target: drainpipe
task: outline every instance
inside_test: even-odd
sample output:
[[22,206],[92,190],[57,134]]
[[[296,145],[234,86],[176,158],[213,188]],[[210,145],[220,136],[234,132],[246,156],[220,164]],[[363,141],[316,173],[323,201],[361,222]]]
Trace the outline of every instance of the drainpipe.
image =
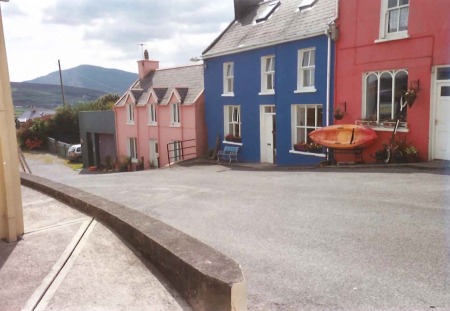
[[330,120],[330,97],[331,77],[331,36],[328,35],[327,52],[327,78],[326,99],[326,117],[327,115],[326,122],[326,126],[329,126]]
[[335,24],[339,17],[339,0],[336,0],[335,4],[336,6],[336,11],[335,18],[328,24],[329,28],[325,32],[328,38],[327,43],[327,79],[326,102],[326,109],[327,115],[326,122],[326,126],[329,126],[330,122],[330,97],[331,89],[330,91],[331,85],[331,40],[336,41],[338,37],[338,31]]

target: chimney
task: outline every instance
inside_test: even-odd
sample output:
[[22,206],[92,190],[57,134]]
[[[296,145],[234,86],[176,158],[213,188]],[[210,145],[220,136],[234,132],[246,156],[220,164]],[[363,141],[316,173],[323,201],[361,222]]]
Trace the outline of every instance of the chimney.
[[147,50],[145,50],[144,53],[144,59],[139,61],[138,62],[138,71],[139,79],[142,79],[146,77],[149,73],[158,69],[159,69],[159,61],[157,61],[149,60],[149,54]]
[[264,0],[234,0],[234,2],[235,20],[239,20],[246,16],[254,6],[258,5],[259,3],[263,1]]

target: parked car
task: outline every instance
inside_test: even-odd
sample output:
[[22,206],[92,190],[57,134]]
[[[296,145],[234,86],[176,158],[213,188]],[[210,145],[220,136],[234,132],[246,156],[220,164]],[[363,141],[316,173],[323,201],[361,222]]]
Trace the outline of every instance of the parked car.
[[81,144],[75,144],[77,145],[73,145],[68,149],[67,156],[70,161],[81,161],[82,157],[82,155]]

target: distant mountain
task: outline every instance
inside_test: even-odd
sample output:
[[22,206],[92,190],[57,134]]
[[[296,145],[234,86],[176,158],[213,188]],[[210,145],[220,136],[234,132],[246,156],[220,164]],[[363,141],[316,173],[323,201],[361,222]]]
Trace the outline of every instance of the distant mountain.
[[[101,91],[105,93],[115,93],[122,95],[138,77],[136,73],[133,73],[115,69],[109,69],[101,67],[89,65],[82,65],[70,69],[62,70],[62,78],[64,86],[69,86],[78,87]],[[60,79],[59,72],[55,71],[47,75],[31,80],[24,82],[34,83],[56,85],[60,85]]]
[[[18,82],[11,82],[12,94],[14,106],[28,107],[33,106],[39,108],[55,109],[57,106],[62,105],[61,89],[59,85],[40,84],[36,83]],[[65,103],[70,104],[75,104],[80,102],[87,102],[94,101],[108,92],[76,87],[64,86]]]

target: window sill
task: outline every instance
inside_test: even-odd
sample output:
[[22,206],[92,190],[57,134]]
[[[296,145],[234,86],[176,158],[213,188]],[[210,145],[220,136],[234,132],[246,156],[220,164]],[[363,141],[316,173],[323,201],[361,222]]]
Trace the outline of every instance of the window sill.
[[148,126],[157,126],[158,124],[154,122],[150,123],[148,123]]
[[387,36],[384,38],[380,38],[375,40],[374,43],[380,43],[392,41],[399,40],[407,39],[411,37],[406,33],[403,34],[402,34]]
[[259,92],[258,95],[275,95],[275,91],[261,91],[263,92]]
[[234,142],[226,141],[222,141],[223,144],[227,144],[232,145],[240,146],[244,145],[242,143]]
[[181,127],[180,123],[173,123],[169,125],[171,126],[169,127]]
[[296,93],[312,93],[317,92],[317,89],[315,88],[310,88],[306,89],[307,88],[303,89],[298,89],[293,92]]
[[[392,132],[394,130],[396,122],[387,122],[373,123],[376,121],[374,121],[355,120],[355,125],[361,125],[372,129],[376,131]],[[399,125],[397,129],[398,132],[409,132],[408,123],[406,122],[399,122]]]
[[220,96],[225,97],[234,97],[234,93],[224,93]]
[[324,158],[326,157],[326,154],[320,153],[303,152],[301,151],[289,150],[289,153],[294,154],[304,155],[311,156],[319,157]]
[[129,125],[133,125],[136,123],[129,121],[128,120],[126,124]]

